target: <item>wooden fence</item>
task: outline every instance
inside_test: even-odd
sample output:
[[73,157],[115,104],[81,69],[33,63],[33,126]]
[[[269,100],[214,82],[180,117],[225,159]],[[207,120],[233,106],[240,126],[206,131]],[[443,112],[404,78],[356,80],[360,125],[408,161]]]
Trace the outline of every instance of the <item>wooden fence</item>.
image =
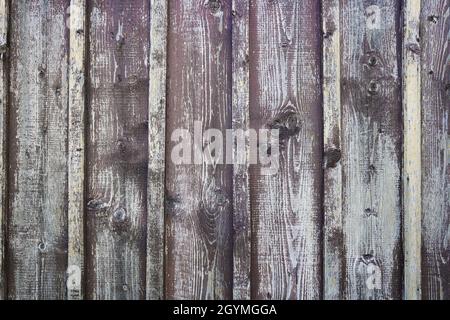
[[[0,299],[450,299],[449,93],[450,77],[450,1],[446,0],[176,0],[0,0],[0,226]],[[259,165],[175,165],[169,158],[176,143],[170,137],[176,128],[193,130],[196,120],[204,130],[279,128],[281,138],[279,173],[271,176],[262,175]]]

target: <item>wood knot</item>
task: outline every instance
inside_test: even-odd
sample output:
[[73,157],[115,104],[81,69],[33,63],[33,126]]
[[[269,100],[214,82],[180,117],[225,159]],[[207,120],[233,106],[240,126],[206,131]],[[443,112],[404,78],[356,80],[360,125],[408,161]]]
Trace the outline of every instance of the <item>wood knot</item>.
[[378,81],[374,80],[373,80],[369,82],[368,89],[368,93],[373,96],[378,94],[380,89],[380,85]]
[[45,76],[46,70],[46,66],[44,65],[40,65],[38,68],[38,75],[41,79],[42,78]]
[[406,45],[407,49],[415,54],[420,54],[421,50],[420,46],[418,45],[420,44],[414,43],[410,43]]
[[324,156],[324,167],[327,168],[336,168],[337,164],[341,159],[341,152],[340,150],[335,148],[331,148],[331,149],[326,150]]
[[366,265],[370,264],[374,264],[376,265],[378,264],[376,260],[376,259],[373,254],[363,254],[360,258],[360,262],[364,263]]
[[116,37],[117,49],[119,51],[121,51],[123,48],[125,43],[125,39],[124,36],[120,36],[122,35]]
[[450,83],[448,84],[446,84],[445,89],[445,90],[448,94],[450,91]]
[[123,223],[127,220],[127,216],[126,211],[124,208],[118,208],[118,209],[114,211],[112,215],[112,219],[114,223]]
[[107,203],[99,199],[89,199],[86,206],[88,211],[99,211],[107,209],[109,206]]
[[247,53],[246,52],[245,57],[243,61],[244,66],[249,64],[250,60],[249,54]]
[[428,16],[427,20],[430,22],[433,22],[431,23],[437,24],[439,20],[439,16],[435,15],[432,15]]
[[165,200],[165,206],[167,210],[168,213],[171,214],[176,215],[180,213],[180,210],[177,210],[180,208],[178,208],[182,201],[179,195],[173,195],[166,190],[165,195],[166,193]]
[[376,56],[370,56],[368,60],[368,65],[372,67],[374,67],[378,64],[378,60]]
[[323,38],[326,39],[330,38],[332,35],[333,37],[334,31],[329,30],[325,32],[323,32]]
[[46,252],[47,247],[47,243],[44,241],[40,241],[42,242],[39,242],[37,246],[38,250],[42,253]]
[[334,22],[332,21],[328,21],[326,24],[326,29],[323,33],[323,37],[326,39],[332,36],[333,36],[336,31],[336,26]]
[[288,48],[290,45],[291,47],[292,41],[288,39],[285,40],[284,39],[281,43],[281,47],[284,49]]
[[300,115],[294,112],[288,112],[281,115],[276,118],[271,122],[266,125],[268,129],[275,130],[279,130],[279,134],[280,144],[281,145],[291,137],[296,135],[300,132],[301,126],[301,122]]
[[221,2],[218,0],[209,0],[206,5],[208,7],[212,14],[214,14],[220,11],[222,6]]
[[128,230],[129,225],[130,223],[127,214],[126,210],[122,207],[119,207],[112,213],[111,218],[111,226],[112,230],[118,233],[122,233]]
[[368,217],[374,216],[377,217],[378,215],[376,211],[370,208],[366,208],[364,211],[365,216]]

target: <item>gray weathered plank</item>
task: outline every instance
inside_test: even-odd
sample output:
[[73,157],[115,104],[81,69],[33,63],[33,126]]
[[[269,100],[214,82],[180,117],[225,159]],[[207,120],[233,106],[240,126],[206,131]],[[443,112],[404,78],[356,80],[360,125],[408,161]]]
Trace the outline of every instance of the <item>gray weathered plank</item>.
[[343,279],[343,299],[400,299],[402,295],[401,193],[402,118],[400,66],[400,2],[393,0],[382,0],[370,1],[350,0],[342,2],[340,23],[341,45],[342,159],[343,242],[338,246],[344,268],[341,273],[335,276]]
[[278,173],[264,176],[260,165],[250,167],[250,182],[252,217],[252,299],[319,299],[322,294],[321,234],[322,222],[322,155],[323,151],[321,93],[321,47],[320,2],[315,0],[299,1],[252,1],[250,7],[250,127],[256,129],[280,129],[280,156]]
[[168,23],[167,19],[168,11],[168,0],[151,0],[150,5],[150,42],[149,65],[149,77],[150,81],[149,88],[149,158],[148,189],[147,193],[148,201],[147,234],[147,264],[146,295],[147,299],[164,299],[164,250],[165,180],[165,131],[166,109],[166,97],[167,31]]
[[8,284],[8,299],[63,299],[65,295],[65,281],[67,261],[67,152],[68,45],[68,34],[66,24],[66,10],[70,1],[31,1],[20,0],[11,2],[10,15],[11,20],[10,39],[10,68],[9,161],[10,166],[7,264]]
[[[208,164],[198,158],[206,143],[199,142],[191,156],[196,159],[196,164],[177,165],[172,161],[168,161],[166,175],[166,269],[166,296],[170,299],[228,299],[232,297],[232,176],[231,167],[220,163]],[[231,127],[231,1],[177,1],[171,2],[169,8],[168,79],[167,139],[168,156],[175,152],[179,137],[172,135],[176,129],[187,129],[192,137],[195,123],[198,123],[200,139],[203,132],[210,128],[218,129],[225,138],[225,129]]]
[[68,205],[68,258],[67,281],[67,298],[71,300],[83,299],[84,295],[83,289],[84,275],[84,211],[85,203],[84,199],[85,169],[84,165],[85,161],[85,63],[86,5],[85,0],[71,0],[69,11],[70,16],[69,25],[69,30],[70,34],[69,41],[69,89],[68,104],[69,110],[68,131]]
[[8,24],[9,10],[8,6],[9,2],[6,0],[0,0],[0,301],[6,298],[5,250],[6,230],[7,200],[7,184],[6,180],[7,176],[6,148],[7,144],[7,108],[8,86],[7,60],[8,48]]
[[[245,159],[238,159],[238,153],[243,151],[238,143],[233,143],[233,153],[234,157],[233,172],[233,299],[251,299],[250,284],[251,260],[251,222],[250,199],[248,173],[249,165],[248,140],[245,144],[246,151],[244,155]],[[240,130],[247,131],[249,128],[249,70],[248,66],[249,58],[249,0],[233,0],[232,5],[232,121],[232,127],[236,133]]]
[[422,201],[423,218],[422,237],[422,299],[450,299],[450,204],[449,183],[450,175],[449,152],[450,131],[449,120],[450,92],[449,88],[450,76],[450,0],[423,0],[421,18],[421,47],[422,65],[421,69],[422,79],[421,83],[422,89],[422,187],[423,194]]
[[403,169],[402,174],[403,182],[402,186],[403,200],[403,222],[404,262],[404,299],[409,300],[421,300],[421,212],[421,167],[421,113],[420,52],[420,32],[419,34],[421,0],[405,0],[403,7],[403,47],[402,58],[403,64],[402,68],[403,86]]
[[345,279],[341,276],[345,265],[342,259],[343,224],[342,213],[342,181],[341,150],[341,105],[340,60],[341,56],[340,41],[340,0],[323,0],[322,5],[323,61],[323,109],[324,159],[324,249],[323,253],[324,273],[323,293],[324,299],[335,300],[343,298],[343,283]]
[[87,192],[85,272],[86,282],[86,297],[92,299],[145,299],[147,194],[148,152],[148,87],[149,17],[149,0],[125,1],[114,1],[89,1],[87,11],[89,26],[89,40],[88,117],[87,158]]

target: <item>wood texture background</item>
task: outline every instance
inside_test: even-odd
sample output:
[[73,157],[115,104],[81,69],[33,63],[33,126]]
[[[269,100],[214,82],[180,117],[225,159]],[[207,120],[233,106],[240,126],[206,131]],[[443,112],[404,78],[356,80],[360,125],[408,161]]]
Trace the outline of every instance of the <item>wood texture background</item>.
[[[450,299],[450,221],[449,166],[450,4],[449,0],[181,0],[44,0],[0,0],[0,299]],[[280,170],[273,176],[262,175],[261,166],[249,164],[249,153],[241,165],[207,164],[177,165],[170,160],[172,149],[179,142],[171,137],[176,128],[187,129],[193,136],[196,124],[202,131],[234,129],[280,129]]]

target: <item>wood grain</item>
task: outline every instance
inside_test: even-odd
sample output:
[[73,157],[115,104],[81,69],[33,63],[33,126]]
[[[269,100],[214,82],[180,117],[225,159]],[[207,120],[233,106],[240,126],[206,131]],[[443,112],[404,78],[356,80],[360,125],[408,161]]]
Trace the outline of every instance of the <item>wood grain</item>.
[[[264,0],[135,0],[131,1],[41,0],[0,0],[0,299],[433,299],[450,299],[450,156],[449,102],[450,65],[450,2],[446,0]],[[279,170],[269,176],[261,164],[252,164],[251,139],[240,140],[225,130],[277,129],[280,135]],[[211,140],[201,136],[213,128],[223,135],[223,160],[208,164],[203,157]],[[172,159],[180,141],[176,129],[186,129],[191,143],[190,164],[176,164]],[[261,142],[257,146],[269,156],[277,153]]]
[[70,32],[69,45],[70,49],[69,58],[69,100],[68,105],[69,109],[68,132],[69,137],[68,144],[68,258],[67,281],[67,298],[71,300],[84,299],[84,214],[85,202],[84,198],[85,188],[85,76],[85,59],[86,43],[85,39],[86,29],[85,23],[86,19],[86,5],[85,0],[72,0],[70,4],[70,15],[69,28]]
[[85,271],[86,279],[86,297],[90,299],[145,299],[147,194],[148,154],[148,108],[149,96],[148,72],[149,34],[150,27],[149,16],[149,2],[144,0],[130,1],[88,1],[89,36],[88,123],[87,152],[87,168],[86,261]]
[[423,0],[421,16],[421,54],[422,60],[421,69],[422,79],[421,83],[422,89],[422,206],[423,213],[422,244],[422,299],[450,299],[450,205],[449,182],[450,176],[449,153],[449,109],[450,101],[449,97],[450,69],[450,2],[446,0]]
[[[233,264],[232,255],[232,168],[219,163],[209,164],[198,160],[200,164],[178,165],[168,160],[166,175],[166,297],[170,299],[230,299],[232,295]],[[179,142],[171,140],[174,129],[187,129],[193,135],[195,121],[199,123],[200,139],[203,132],[210,128],[217,129],[225,136],[225,130],[231,126],[231,1],[198,1],[171,1],[169,9],[168,60],[168,90],[167,129],[167,159],[170,159],[172,150]],[[200,140],[192,156],[197,155],[207,143]]]
[[401,192],[402,113],[400,68],[401,64],[399,59],[401,52],[400,2],[391,0],[361,1],[360,0],[341,1],[341,15],[340,19],[341,39],[342,168],[343,241],[337,248],[342,256],[343,269],[341,274],[335,276],[343,279],[343,299],[401,299],[402,293]]
[[0,300],[6,299],[6,273],[5,252],[6,246],[5,241],[7,236],[6,233],[7,200],[7,155],[7,109],[8,87],[8,63],[8,31],[9,9],[9,2],[6,0],[0,0]]
[[[250,203],[249,180],[249,141],[245,140],[245,159],[242,160],[238,158],[238,153],[243,151],[238,143],[233,143],[233,153],[235,162],[233,165],[233,299],[237,299],[242,300],[251,298],[250,284],[251,260],[251,218]],[[242,132],[246,132],[249,128],[249,70],[248,66],[249,58],[249,0],[234,0],[232,3],[232,127],[235,133]]]
[[147,194],[148,204],[147,233],[147,266],[146,295],[147,299],[164,299],[164,252],[165,198],[165,137],[166,103],[167,31],[168,2],[164,0],[152,0],[150,4],[150,34],[149,73],[150,84],[149,91],[149,157],[148,190]]
[[65,299],[65,280],[67,265],[67,115],[68,82],[68,34],[66,24],[66,9],[69,5],[69,1],[31,1],[20,0],[11,2],[11,42],[9,138],[8,149],[10,166],[7,264],[8,280],[8,299]]
[[403,90],[403,166],[402,177],[403,208],[404,274],[404,299],[409,300],[421,300],[421,217],[422,213],[421,202],[421,180],[421,94],[420,61],[420,18],[421,0],[406,0],[403,7],[403,50],[402,54],[403,62],[402,76]]
[[324,299],[331,300],[343,299],[344,278],[342,276],[345,266],[342,255],[343,231],[342,200],[342,187],[341,142],[342,138],[341,123],[341,100],[340,65],[341,59],[340,36],[340,7],[339,0],[323,0],[322,5],[323,60],[323,124],[324,146],[324,221],[324,249],[323,253],[324,273]]
[[263,175],[260,164],[250,167],[250,183],[252,218],[252,299],[319,299],[322,294],[321,234],[322,222],[322,156],[323,150],[321,92],[321,47],[320,2],[311,0],[301,1],[252,1],[250,7],[250,127],[256,129],[280,129],[280,148],[279,171],[273,175]]

